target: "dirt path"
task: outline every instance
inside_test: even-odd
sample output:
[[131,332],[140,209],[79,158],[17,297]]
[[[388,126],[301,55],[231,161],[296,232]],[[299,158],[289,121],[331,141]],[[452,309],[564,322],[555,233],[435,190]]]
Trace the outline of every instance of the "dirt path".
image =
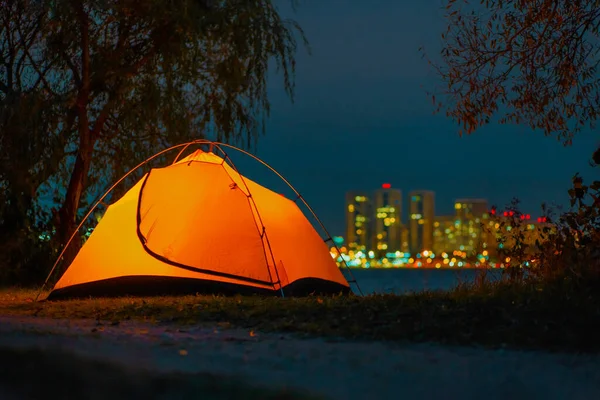
[[155,372],[211,373],[224,376],[241,377],[246,381],[274,388],[304,388],[315,394],[335,399],[470,398],[585,399],[600,398],[600,356],[538,353],[470,348],[454,348],[436,345],[399,345],[379,343],[334,342],[318,339],[301,339],[288,335],[267,334],[215,327],[195,327],[182,330],[172,326],[159,326],[128,321],[115,325],[86,320],[72,321],[22,317],[0,317],[0,347],[23,349],[34,347],[49,350],[62,350],[100,360],[115,362],[124,366],[142,367]]

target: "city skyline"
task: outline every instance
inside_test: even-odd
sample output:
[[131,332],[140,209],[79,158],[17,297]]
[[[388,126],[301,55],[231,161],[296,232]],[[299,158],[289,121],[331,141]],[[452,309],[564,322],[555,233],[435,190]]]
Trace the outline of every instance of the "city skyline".
[[[496,207],[483,198],[459,198],[454,200],[452,214],[440,215],[436,213],[435,192],[427,190],[412,190],[407,193],[406,212],[403,208],[403,192],[387,183],[383,183],[380,188],[371,192],[365,191],[351,191],[346,193],[345,215],[346,227],[345,234],[336,237],[336,243],[341,246],[341,252],[352,257],[362,257],[363,263],[368,259],[380,260],[390,258],[395,259],[400,258],[405,261],[397,261],[405,264],[411,255],[428,253],[433,256],[437,254],[459,252],[462,257],[495,257],[511,235],[512,223],[498,224],[499,218],[512,218],[514,211]],[[532,243],[538,238],[539,228],[548,225],[545,217],[533,215],[526,210],[521,210],[527,241]],[[332,250],[334,256],[338,250]]]
[[[522,200],[522,208],[536,214],[543,202],[560,204],[567,207],[571,177],[579,171],[587,182],[598,174],[588,165],[589,149],[597,145],[597,136],[588,130],[576,136],[571,147],[563,147],[556,139],[522,126],[491,124],[468,136],[458,137],[458,127],[441,114],[433,115],[434,106],[426,93],[438,80],[418,51],[422,45],[432,56],[439,50],[439,36],[444,30],[443,12],[437,1],[427,0],[417,2],[375,0],[367,3],[347,1],[333,2],[302,2],[294,15],[283,3],[280,8],[283,16],[297,19],[311,43],[311,55],[300,47],[297,61],[296,94],[293,104],[283,94],[279,76],[273,78],[270,90],[272,107],[265,137],[261,136],[253,152],[274,167],[294,185],[311,205],[332,234],[341,235],[344,231],[344,193],[351,190],[373,191],[385,181],[406,193],[414,189],[427,189],[436,192],[437,213],[452,214],[454,200],[461,197],[487,198],[491,204],[503,207],[516,197]],[[259,166],[246,168],[241,166],[248,175],[261,182],[271,179]],[[391,42],[397,43],[394,48],[388,48]],[[273,177],[272,187],[279,185]]]
[[[347,240],[354,240],[348,236],[350,220],[348,210],[349,201],[356,196],[360,196],[362,205],[361,214],[366,218],[362,221],[366,223],[375,221],[377,213],[374,200],[377,194],[383,191],[396,191],[402,196],[403,193],[407,193],[405,202],[404,197],[400,197],[400,209],[397,211],[400,223],[405,227],[409,227],[411,223],[418,225],[420,219],[426,220],[430,214],[433,218],[431,224],[444,221],[453,222],[457,217],[461,219],[461,214],[465,215],[465,220],[468,212],[466,209],[457,208],[458,204],[469,203],[474,203],[475,211],[475,215],[480,215],[490,211],[493,208],[503,212],[510,205],[498,205],[488,200],[490,199],[479,197],[457,197],[449,204],[445,204],[441,205],[444,212],[438,212],[440,204],[435,199],[437,194],[435,191],[422,189],[412,190],[404,190],[393,187],[389,182],[379,183],[379,188],[372,190],[352,190],[345,193],[344,229],[340,232],[333,232],[333,236],[340,236]],[[431,206],[427,216],[421,215],[416,218],[411,218],[420,212],[418,209],[411,209],[415,195],[421,195],[428,194],[432,196]],[[523,208],[521,211],[535,219],[544,216],[541,209],[537,212]],[[366,230],[363,229],[361,234],[366,235]],[[432,239],[432,246],[435,239]],[[424,225],[424,221],[419,225]],[[375,243],[372,247],[376,247]]]

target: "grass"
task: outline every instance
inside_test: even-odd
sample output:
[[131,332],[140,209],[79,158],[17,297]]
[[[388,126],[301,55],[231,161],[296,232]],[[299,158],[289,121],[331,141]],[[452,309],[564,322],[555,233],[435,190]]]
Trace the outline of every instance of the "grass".
[[188,296],[182,297],[124,298],[78,300],[34,303],[35,292],[23,290],[0,290],[0,315],[24,315],[55,318],[91,318],[113,322],[130,319],[183,325],[209,323],[269,332],[293,332],[310,336],[364,340],[386,340],[400,342],[419,342],[430,341],[448,344],[547,350],[578,352],[598,352],[600,348],[596,330],[600,323],[600,293],[595,286],[585,289],[558,285],[516,287],[503,285],[489,285],[484,288],[459,288],[450,292],[424,292],[403,296],[391,295],[290,298]]
[[196,398],[209,399],[283,399],[287,400],[316,399],[316,397],[289,390],[274,390],[258,387],[235,379],[204,373],[191,374],[187,373],[156,373],[141,369],[134,369],[102,361],[97,361],[68,353],[35,349],[31,350],[21,350],[0,348],[0,397],[13,394],[7,398],[28,398],[42,399],[49,398],[72,399],[103,399],[110,398],[115,400],[139,398],[148,399]]

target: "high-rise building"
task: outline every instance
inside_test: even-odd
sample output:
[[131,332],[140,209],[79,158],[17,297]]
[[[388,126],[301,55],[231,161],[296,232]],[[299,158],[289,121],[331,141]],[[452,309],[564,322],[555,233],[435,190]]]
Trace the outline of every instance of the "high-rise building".
[[455,218],[452,214],[447,216],[436,216],[434,220],[433,239],[433,249],[434,253],[451,252],[457,249],[457,241],[455,225]]
[[386,253],[400,251],[402,242],[402,222],[401,218],[402,204],[402,192],[397,189],[392,189],[390,184],[383,184],[381,189],[376,190],[373,197],[374,201],[374,226],[373,249],[379,257],[383,257]]
[[457,236],[459,249],[472,254],[480,250],[485,249],[489,246],[488,241],[489,236],[483,228],[482,224],[486,225],[489,219],[488,204],[487,200],[483,199],[458,199],[455,201]]
[[432,191],[419,190],[409,192],[410,201],[409,210],[410,248],[411,254],[433,249],[433,228],[435,213],[435,193]]
[[400,251],[406,253],[410,253],[410,245],[409,232],[409,228],[403,224],[401,230],[401,246]]
[[372,240],[371,225],[372,205],[370,195],[365,192],[353,191],[346,193],[346,242],[349,250],[358,251],[367,251],[370,249]]

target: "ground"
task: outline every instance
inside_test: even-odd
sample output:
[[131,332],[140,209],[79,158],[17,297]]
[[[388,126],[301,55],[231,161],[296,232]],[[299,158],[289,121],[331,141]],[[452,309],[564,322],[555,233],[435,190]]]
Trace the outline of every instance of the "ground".
[[457,347],[423,343],[419,344],[303,338],[288,334],[269,333],[204,324],[182,328],[170,323],[148,323],[131,320],[118,322],[84,319],[72,320],[25,316],[2,316],[0,320],[0,397],[4,399],[41,398],[53,393],[61,398],[105,398],[109,395],[114,399],[135,397],[156,398],[290,398],[373,399],[401,398],[499,398],[587,399],[600,397],[600,356],[487,349],[476,347]]

